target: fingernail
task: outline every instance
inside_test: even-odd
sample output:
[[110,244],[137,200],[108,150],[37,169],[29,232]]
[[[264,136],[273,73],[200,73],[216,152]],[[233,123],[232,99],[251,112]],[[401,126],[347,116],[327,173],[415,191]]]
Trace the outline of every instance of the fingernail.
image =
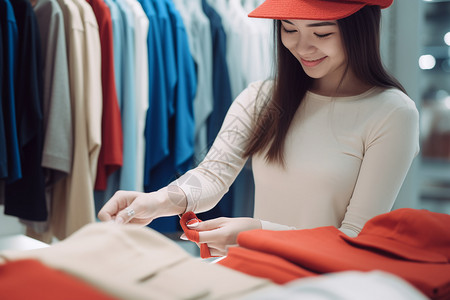
[[179,237],[181,238],[179,239],[184,240],[188,241],[188,239],[184,234]]
[[192,219],[194,220],[190,220],[187,224],[187,227],[192,228],[194,228],[198,226],[199,222],[198,220]]
[[118,217],[115,219],[115,223],[118,224],[123,224],[124,223],[124,219],[122,217]]

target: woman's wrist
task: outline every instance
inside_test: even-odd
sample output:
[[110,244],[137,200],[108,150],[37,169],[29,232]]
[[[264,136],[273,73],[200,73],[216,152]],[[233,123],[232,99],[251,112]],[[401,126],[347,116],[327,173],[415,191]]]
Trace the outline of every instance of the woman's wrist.
[[156,192],[158,195],[157,199],[160,201],[159,205],[166,214],[171,215],[183,214],[186,210],[187,204],[187,198],[182,189],[175,185],[172,184],[160,189]]

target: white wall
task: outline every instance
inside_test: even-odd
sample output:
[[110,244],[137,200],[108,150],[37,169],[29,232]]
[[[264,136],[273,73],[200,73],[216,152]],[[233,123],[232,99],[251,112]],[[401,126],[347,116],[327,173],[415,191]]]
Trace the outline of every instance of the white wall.
[[[417,62],[418,61],[420,46],[420,39],[419,35],[422,19],[421,13],[422,9],[422,1],[416,0],[395,0],[393,5],[390,8],[383,10],[381,40],[381,48],[383,61],[388,69],[401,83],[407,91],[409,96],[414,100],[420,112],[421,100],[419,85],[419,70]],[[407,207],[416,208],[420,208],[420,156],[418,156],[413,163],[393,208]]]
[[4,206],[0,204],[0,236],[17,234],[22,233],[24,233],[24,227],[18,220],[18,218],[5,215],[4,212]]

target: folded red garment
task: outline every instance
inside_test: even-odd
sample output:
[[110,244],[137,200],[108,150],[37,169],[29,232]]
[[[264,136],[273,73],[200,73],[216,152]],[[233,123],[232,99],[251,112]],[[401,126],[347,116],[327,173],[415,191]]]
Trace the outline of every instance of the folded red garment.
[[[338,229],[332,226],[301,230],[282,231],[255,230],[239,233],[238,238],[238,244],[245,248],[279,257],[308,270],[320,274],[352,270],[366,271],[381,270],[392,273],[406,280],[420,290],[429,297],[435,299],[450,299],[450,264],[446,258],[450,253],[450,236],[447,231],[450,226],[450,216],[421,210],[401,209],[376,217],[368,221],[360,235],[363,239],[345,237]],[[383,235],[378,235],[374,238],[369,238],[370,232],[378,234],[384,225]],[[375,231],[373,224],[378,224]],[[365,231],[367,225],[369,230]]]
[[116,298],[105,294],[84,282],[66,273],[51,268],[34,259],[25,259],[9,262],[0,266],[0,291],[1,299],[16,300],[30,299],[39,300],[58,300],[62,299],[67,300],[92,299],[101,300],[112,300]]
[[227,256],[216,263],[224,266],[249,275],[268,279],[278,284],[284,284],[295,279],[307,277],[317,276],[318,274],[311,272],[280,257],[273,255],[240,247],[231,247],[228,251]]
[[[190,211],[183,214],[180,220],[180,224],[186,236],[189,240],[194,242],[199,243],[199,235],[198,231],[188,228],[187,225],[195,222],[201,222],[201,220],[196,216],[194,212]],[[200,246],[200,256],[203,258],[208,258],[212,257],[210,253],[209,249],[206,243],[201,243]]]

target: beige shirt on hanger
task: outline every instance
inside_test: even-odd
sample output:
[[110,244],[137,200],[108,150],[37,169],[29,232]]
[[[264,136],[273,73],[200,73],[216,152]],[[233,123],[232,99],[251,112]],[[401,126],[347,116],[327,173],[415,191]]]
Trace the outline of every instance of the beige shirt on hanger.
[[93,188],[95,181],[97,169],[97,163],[101,142],[102,93],[101,88],[101,57],[98,27],[94,13],[88,3],[80,0],[58,0],[63,10],[64,15],[68,48],[72,109],[74,124],[74,155],[71,175],[55,185],[52,220],[52,231],[57,238],[63,239],[86,224],[95,221],[95,213],[93,195]]

